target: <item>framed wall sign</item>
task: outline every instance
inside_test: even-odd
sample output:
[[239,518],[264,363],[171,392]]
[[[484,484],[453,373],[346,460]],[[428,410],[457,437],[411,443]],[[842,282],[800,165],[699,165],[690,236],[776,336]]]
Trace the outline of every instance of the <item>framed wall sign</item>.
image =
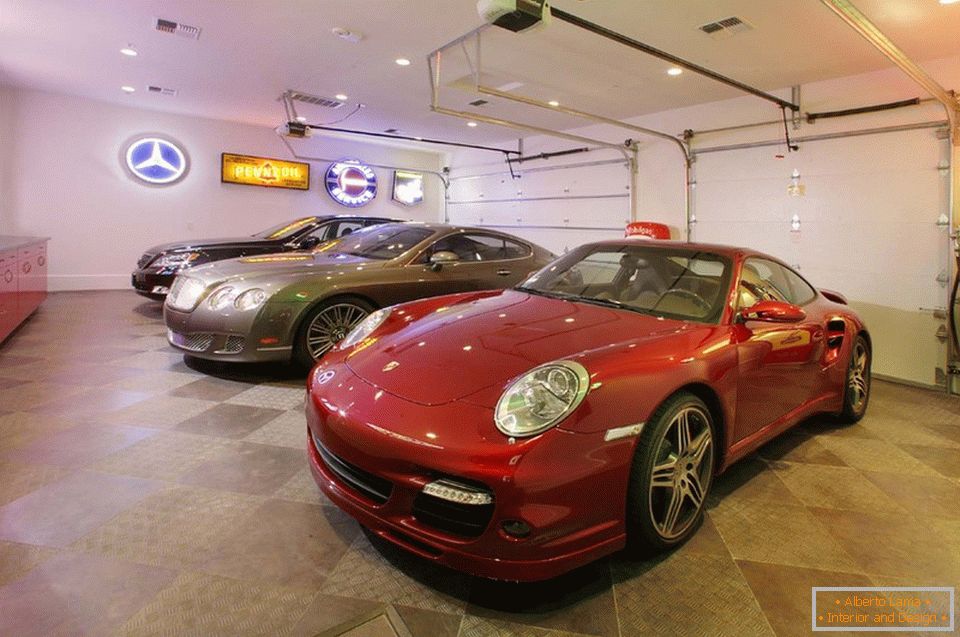
[[221,153],[221,182],[259,186],[263,187],[308,190],[310,186],[310,165],[306,163],[228,153]]
[[377,190],[377,177],[372,168],[357,160],[350,159],[336,162],[330,165],[326,172],[324,181],[327,192],[334,200],[342,205],[353,208],[360,207],[367,204],[375,198]]
[[407,171],[397,170],[394,173],[393,190],[393,200],[408,206],[413,206],[422,203],[424,196],[423,184],[424,182],[424,177],[422,173]]

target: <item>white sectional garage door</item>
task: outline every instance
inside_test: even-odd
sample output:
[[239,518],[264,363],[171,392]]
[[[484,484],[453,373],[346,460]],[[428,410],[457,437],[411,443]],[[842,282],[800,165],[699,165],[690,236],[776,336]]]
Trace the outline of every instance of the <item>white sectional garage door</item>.
[[[950,270],[950,256],[946,227],[937,225],[938,217],[948,211],[946,171],[937,166],[946,157],[947,145],[930,129],[804,143],[798,151],[780,160],[773,158],[780,148],[764,147],[702,154],[697,156],[694,240],[753,246],[796,266],[814,285],[843,292],[868,323],[875,345],[874,373],[925,385],[941,384],[947,346],[936,334],[945,323],[929,310],[947,307],[947,284],[936,280]],[[793,169],[798,169],[807,194],[793,198],[786,193]],[[791,219],[799,216],[800,232],[791,232]]]

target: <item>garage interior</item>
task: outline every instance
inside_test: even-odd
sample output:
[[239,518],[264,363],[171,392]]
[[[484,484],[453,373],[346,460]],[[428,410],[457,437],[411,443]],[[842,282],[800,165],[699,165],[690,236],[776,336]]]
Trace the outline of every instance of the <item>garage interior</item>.
[[[147,3],[0,0],[0,236],[46,238],[46,298],[0,345],[0,634],[247,635],[799,635],[811,633],[811,587],[951,587],[960,586],[960,410],[954,306],[960,110],[952,89],[960,84],[960,2],[930,0],[635,2],[624,0],[556,0],[550,22],[519,34],[485,23],[472,0],[392,0],[366,5],[337,0],[240,3],[158,0]],[[870,327],[874,350],[870,411],[853,426],[817,415],[776,438],[716,478],[699,532],[676,550],[644,559],[622,552],[543,583],[496,582],[431,564],[367,532],[319,491],[306,461],[304,371],[290,365],[213,363],[186,356],[169,345],[162,304],[133,293],[129,275],[146,247],[175,240],[251,233],[305,215],[346,214],[320,184],[329,163],[357,157],[380,174],[381,190],[359,214],[502,230],[562,255],[584,242],[622,238],[630,221],[662,222],[675,240],[748,246],[776,256],[816,286],[841,292]],[[221,181],[222,152],[303,162],[311,166],[310,190],[255,188]],[[122,158],[131,141],[150,135],[169,137],[185,149],[190,168],[170,186],[146,184],[132,177]],[[423,201],[410,207],[390,199],[388,180],[394,169],[423,173]],[[953,631],[956,596],[933,610]],[[620,41],[575,23],[570,16],[620,34]],[[290,121],[312,126],[309,137],[283,130]]]

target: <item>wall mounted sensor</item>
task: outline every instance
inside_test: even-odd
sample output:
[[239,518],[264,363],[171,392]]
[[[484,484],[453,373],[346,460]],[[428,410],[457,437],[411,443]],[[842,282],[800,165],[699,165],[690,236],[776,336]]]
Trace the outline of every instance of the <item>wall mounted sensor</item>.
[[278,128],[279,133],[287,137],[300,138],[310,137],[312,134],[312,129],[307,124],[294,121],[289,121]]
[[549,22],[550,18],[550,8],[546,0],[478,0],[477,5],[478,14],[486,22],[514,32],[523,32]]

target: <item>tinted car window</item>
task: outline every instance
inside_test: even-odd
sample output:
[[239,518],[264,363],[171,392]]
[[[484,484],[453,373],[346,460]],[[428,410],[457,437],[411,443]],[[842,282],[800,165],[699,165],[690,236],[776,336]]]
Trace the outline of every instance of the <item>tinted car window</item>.
[[717,254],[673,248],[657,248],[639,245],[601,246],[578,248],[529,278],[520,288],[550,296],[622,308],[660,316],[705,322],[717,322],[722,313],[729,284],[731,266],[729,260]]
[[267,239],[271,240],[280,239],[291,236],[297,232],[303,230],[306,226],[316,222],[317,217],[309,217],[283,223],[269,228],[251,236],[256,238]]
[[322,248],[326,251],[338,252],[373,259],[386,260],[396,258],[414,246],[431,236],[435,231],[426,228],[395,225],[380,225],[365,228],[344,236],[333,245],[328,244]]
[[441,251],[448,251],[457,254],[461,261],[471,262],[504,260],[525,257],[531,255],[531,249],[525,245],[499,236],[483,234],[469,234],[461,233],[445,237],[434,243],[418,261],[427,262],[432,254]]
[[748,308],[761,300],[774,300],[800,305],[810,302],[816,295],[815,290],[793,271],[777,263],[762,258],[749,258],[744,263],[738,291],[738,309]]

